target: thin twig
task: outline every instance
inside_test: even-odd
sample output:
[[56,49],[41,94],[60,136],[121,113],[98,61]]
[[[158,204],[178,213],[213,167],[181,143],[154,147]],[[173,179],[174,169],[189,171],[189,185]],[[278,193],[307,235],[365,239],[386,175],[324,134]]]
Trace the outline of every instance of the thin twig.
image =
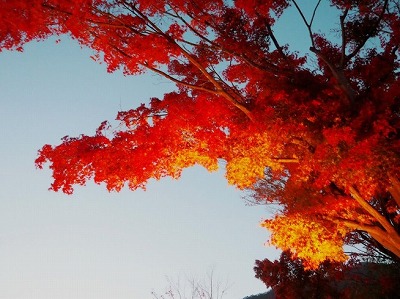
[[[295,6],[308,30],[310,39],[311,41],[312,47],[315,48],[315,44],[311,27],[311,26],[310,22],[309,24],[303,13],[301,9],[297,3],[296,0],[292,0]],[[319,5],[317,5],[314,11],[315,11],[318,6]]]
[[340,65],[343,69],[346,56],[346,42],[347,44],[346,38],[346,34],[344,22],[347,15],[349,11],[349,8],[345,8],[347,9],[344,11],[343,15],[340,16],[340,23],[342,36],[341,55]]
[[316,13],[317,10],[321,2],[321,0],[319,0],[315,7],[313,11],[312,17],[309,24],[310,24],[310,28],[312,26]]

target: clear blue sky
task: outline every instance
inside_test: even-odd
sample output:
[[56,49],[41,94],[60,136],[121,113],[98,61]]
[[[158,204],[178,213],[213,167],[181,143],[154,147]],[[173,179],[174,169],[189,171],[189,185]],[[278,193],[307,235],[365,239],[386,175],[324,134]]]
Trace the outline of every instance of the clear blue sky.
[[[199,168],[188,169],[178,181],[166,179],[150,183],[146,192],[125,190],[120,193],[108,193],[104,187],[91,184],[85,187],[78,187],[72,196],[48,191],[51,173],[47,170],[41,171],[35,169],[34,160],[38,151],[45,143],[58,144],[64,135],[93,134],[95,129],[104,120],[113,120],[118,110],[132,108],[154,96],[161,96],[163,92],[172,88],[168,82],[153,75],[138,77],[123,77],[120,73],[108,74],[104,65],[99,65],[90,59],[91,52],[65,38],[57,45],[54,39],[39,43],[34,42],[26,46],[24,53],[12,52],[0,52],[0,270],[0,299],[48,299],[52,298],[99,299],[111,298],[126,299],[151,299],[151,290],[162,292],[167,285],[166,276],[173,278],[186,276],[203,278],[212,267],[218,280],[228,281],[230,285],[226,299],[236,299],[265,291],[265,286],[253,276],[254,259],[275,258],[279,255],[274,249],[263,246],[269,235],[259,225],[260,220],[268,216],[268,210],[262,206],[246,206],[241,193],[227,185],[222,172],[210,174]],[[304,39],[304,30],[300,36],[297,25],[281,28],[286,40]]]

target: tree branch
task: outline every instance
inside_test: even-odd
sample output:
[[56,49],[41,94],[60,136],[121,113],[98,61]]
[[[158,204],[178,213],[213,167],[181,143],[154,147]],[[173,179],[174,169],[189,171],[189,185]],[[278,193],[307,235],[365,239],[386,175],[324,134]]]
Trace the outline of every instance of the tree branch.
[[[366,201],[365,201],[354,187],[350,187],[350,193],[353,198],[359,203],[362,208],[366,211],[382,226],[384,230],[384,234],[389,241],[395,245],[398,249],[398,255],[400,258],[400,236],[391,224],[373,207]],[[382,241],[377,240],[380,242]]]
[[[162,30],[152,21],[149,18],[136,8],[135,4],[131,3],[126,3],[125,0],[124,6],[142,19],[156,33],[163,37],[170,43],[179,48],[179,49],[183,56],[187,58],[189,62],[195,66],[204,76],[209,82],[213,84],[216,90],[211,92],[220,95],[223,97],[240,110],[252,121],[254,121],[253,117],[250,111],[243,105],[233,96],[226,91],[223,87],[204,67],[195,57],[180,45],[170,36],[168,35]],[[174,77],[168,75],[165,77],[169,79]],[[143,66],[148,67],[144,61],[142,64]],[[176,82],[177,78],[172,81]],[[158,74],[162,74],[161,70]]]
[[358,202],[363,209],[381,224],[384,229],[388,232],[394,231],[393,227],[389,224],[385,218],[372,206],[365,200],[363,199],[359,193],[354,187],[350,187],[350,193],[353,198]]
[[[274,74],[287,75],[288,72],[280,69],[274,64],[266,60],[266,65],[260,65],[249,59],[245,54],[241,54],[234,51],[228,49],[220,45],[209,39],[199,32],[192,26],[181,16],[177,15],[176,17],[180,19],[193,33],[201,39],[209,44],[213,48],[220,50],[225,53],[242,60],[249,65],[258,69],[269,72]],[[283,57],[286,58],[286,56],[283,52],[281,47],[280,47],[278,42],[273,34],[272,30],[268,24],[267,27],[276,47]],[[212,26],[210,26],[215,30],[218,29]],[[197,44],[188,43],[195,46]],[[181,41],[187,44],[187,41]]]
[[400,182],[397,178],[393,176],[389,176],[390,182],[391,180],[392,185],[389,189],[389,191],[396,202],[399,209],[400,209]]
[[218,92],[215,90],[209,89],[201,86],[188,83],[180,80],[162,71],[161,70],[151,66],[148,63],[144,62],[145,63],[141,63],[141,65],[158,74],[175,83],[189,88],[192,89],[204,91],[210,93],[216,94],[217,96]]
[[349,8],[346,8],[346,9],[343,14],[343,15],[340,16],[340,20],[341,30],[342,35],[341,56],[340,67],[343,69],[346,56],[346,34],[344,23],[345,18],[346,18],[349,11]]
[[319,58],[327,65],[330,70],[332,74],[338,82],[339,86],[344,92],[348,100],[350,105],[354,103],[355,101],[355,92],[353,88],[352,88],[344,74],[343,69],[339,68],[332,64],[326,56],[314,47],[310,47],[310,51],[316,54],[318,58]]
[[310,29],[311,27],[313,22],[316,14],[316,12],[321,2],[321,0],[319,0],[315,7],[313,11],[312,17],[309,24],[310,24]]
[[352,220],[340,218],[326,218],[329,220],[339,225],[343,225],[351,229],[356,230],[364,231],[371,235],[375,240],[384,246],[384,247],[392,252],[400,258],[400,244],[399,240],[393,239],[388,232],[378,226],[365,224]]
[[[346,63],[351,60],[354,56],[356,56],[359,51],[363,48],[365,44],[372,36],[372,31],[374,30],[370,30],[369,34],[367,34],[365,38],[360,42],[354,51],[347,56],[345,58],[345,63]],[[381,13],[376,21],[374,25],[374,27],[376,30],[382,20],[385,12],[387,8],[388,4],[388,0],[385,0]]]
[[273,158],[271,159],[279,163],[298,163],[300,162],[299,159],[295,158]]
[[314,9],[310,23],[307,20],[303,12],[297,3],[296,0],[292,0],[295,6],[308,30],[308,31],[312,46],[310,47],[310,51],[317,55],[317,57],[321,59],[328,67],[339,84],[340,88],[344,91],[349,102],[349,104],[353,104],[355,97],[355,93],[353,89],[350,85],[346,77],[344,76],[343,69],[336,66],[330,62],[330,60],[317,49],[314,41],[312,29],[312,24],[314,20],[316,12],[321,0],[319,0]]
[[[308,30],[310,39],[311,41],[312,47],[315,48],[315,44],[311,27],[312,23],[313,22],[309,23],[308,22],[305,17],[301,9],[297,3],[296,0],[292,0],[295,6]],[[319,0],[319,1],[316,6],[314,10],[314,12],[312,20],[313,20],[314,16],[314,15],[319,4],[321,0]]]
[[283,52],[282,48],[278,42],[273,32],[270,24],[268,23],[266,24],[268,31],[269,35],[271,38],[275,46],[281,55],[284,59],[287,59],[287,57],[285,53]]

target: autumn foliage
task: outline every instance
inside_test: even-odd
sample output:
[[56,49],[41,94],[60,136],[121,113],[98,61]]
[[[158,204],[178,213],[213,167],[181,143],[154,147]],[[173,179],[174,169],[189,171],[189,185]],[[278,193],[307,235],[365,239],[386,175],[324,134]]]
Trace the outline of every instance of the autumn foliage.
[[261,261],[257,259],[255,269],[256,277],[265,283],[266,286],[273,289],[276,298],[295,299],[301,298],[308,299],[327,298],[360,299],[397,298],[400,290],[398,282],[400,278],[400,269],[398,264],[391,264],[367,262],[361,263],[353,261],[345,264],[335,262],[325,261],[319,265],[316,269],[310,270],[305,269],[301,259],[297,258],[293,259],[288,251],[283,251],[279,260],[271,261],[267,259]]
[[[126,185],[131,189],[144,188],[149,180],[169,176],[178,179],[183,169],[198,164],[212,171],[224,165],[228,182],[240,188],[253,190],[256,201],[263,203],[280,203],[283,212],[274,218],[264,221],[261,225],[272,231],[271,243],[304,260],[306,267],[315,268],[324,260],[345,261],[342,247],[348,234],[353,231],[365,231],[394,255],[400,256],[400,182],[400,139],[400,86],[399,82],[400,4],[394,0],[363,1],[331,0],[326,12],[337,16],[335,37],[314,29],[322,1],[302,7],[295,1],[253,1],[112,0],[36,0],[30,1],[13,0],[0,2],[0,49],[21,50],[24,43],[54,35],[68,34],[81,44],[94,50],[93,59],[106,62],[109,71],[122,69],[127,76],[152,71],[176,83],[176,89],[160,98],[154,98],[134,109],[117,113],[118,126],[112,129],[107,122],[102,123],[93,136],[65,137],[58,146],[46,145],[40,150],[36,165],[41,169],[47,162],[53,173],[52,190],[73,193],[73,185],[83,185],[89,180],[106,184],[107,189],[118,191]],[[295,45],[281,44],[274,30],[285,10],[293,10],[306,30],[310,52],[298,53]]]

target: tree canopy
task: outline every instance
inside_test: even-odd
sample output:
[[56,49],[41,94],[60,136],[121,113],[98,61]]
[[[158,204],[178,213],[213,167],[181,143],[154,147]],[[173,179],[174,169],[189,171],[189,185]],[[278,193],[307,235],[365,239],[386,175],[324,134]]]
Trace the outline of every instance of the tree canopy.
[[[337,15],[336,37],[314,29],[322,0],[316,1],[308,12],[295,0],[264,1],[156,0],[9,0],[0,4],[0,50],[22,50],[24,43],[54,35],[68,34],[82,45],[94,50],[93,60],[105,62],[110,72],[120,69],[128,76],[150,71],[176,83],[176,89],[129,111],[120,111],[116,117],[120,124],[114,128],[104,121],[93,136],[65,137],[59,145],[44,145],[35,163],[41,169],[47,162],[53,173],[52,190],[73,193],[73,185],[83,185],[89,180],[105,184],[108,190],[118,191],[126,185],[131,189],[144,188],[149,180],[169,176],[178,179],[183,169],[198,164],[212,171],[225,164],[227,181],[241,189],[254,190],[254,198],[261,203],[280,203],[282,212],[261,224],[272,232],[271,243],[285,250],[290,249],[292,256],[304,260],[306,267],[314,268],[327,259],[340,262],[347,259],[342,249],[347,235],[353,231],[364,231],[395,255],[400,256],[399,215],[400,197],[400,139],[400,88],[399,79],[400,5],[397,0],[358,1],[342,0],[329,0],[329,13]],[[282,44],[274,29],[284,12],[290,9],[296,11],[307,33],[309,53],[300,53],[290,44]]]
[[399,264],[392,264],[368,262],[358,263],[354,261],[346,264],[326,261],[320,264],[319,267],[313,270],[305,270],[301,259],[292,259],[290,252],[284,251],[281,255],[279,260],[273,261],[266,259],[261,261],[257,260],[255,268],[256,277],[263,281],[267,287],[271,287],[277,298],[284,298],[288,299],[295,298],[344,298],[348,299],[369,298],[397,298],[400,288],[398,284],[400,273]]

